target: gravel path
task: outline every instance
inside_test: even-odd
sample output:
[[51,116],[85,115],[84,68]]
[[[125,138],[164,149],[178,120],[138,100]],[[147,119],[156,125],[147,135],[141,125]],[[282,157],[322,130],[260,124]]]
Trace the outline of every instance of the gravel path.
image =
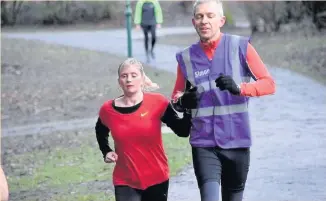
[[[254,142],[253,141],[251,165],[245,196],[245,200],[252,201],[266,200],[271,201],[279,201],[294,200],[299,201],[314,200],[319,201],[326,200],[326,193],[323,188],[326,184],[325,176],[326,172],[326,138],[325,134],[326,126],[326,87],[314,81],[293,72],[278,68],[269,68],[278,85],[276,95],[252,99],[250,106],[251,120]],[[39,40],[62,44],[66,43],[72,46],[85,47],[118,54],[125,54],[125,46],[118,48],[120,40],[109,39],[104,35],[100,36],[98,32],[87,35],[88,44],[82,35],[60,33],[60,37],[55,34],[43,35]],[[169,200],[174,201],[199,201],[199,196],[193,171],[191,166],[177,177],[172,178]],[[156,67],[170,71],[175,68],[174,52],[181,48],[164,45],[158,45],[157,49],[160,56],[156,62]],[[142,47],[142,42],[134,42],[134,50]],[[37,38],[37,33],[32,36],[20,35],[19,37]],[[136,56],[143,59],[142,51],[137,51]],[[100,43],[104,40],[108,40],[106,44]]]

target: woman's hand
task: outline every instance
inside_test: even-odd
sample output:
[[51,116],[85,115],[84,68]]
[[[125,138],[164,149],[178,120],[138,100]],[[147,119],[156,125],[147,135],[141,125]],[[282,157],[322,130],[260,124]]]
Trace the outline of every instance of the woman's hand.
[[113,163],[117,161],[118,160],[118,156],[115,152],[111,151],[112,152],[108,152],[105,157],[104,160],[105,163]]

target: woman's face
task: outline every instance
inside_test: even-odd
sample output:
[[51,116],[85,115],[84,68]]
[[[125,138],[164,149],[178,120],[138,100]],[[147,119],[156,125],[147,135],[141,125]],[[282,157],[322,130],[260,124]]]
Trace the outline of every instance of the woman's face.
[[143,74],[142,74],[138,65],[130,64],[132,65],[127,65],[121,68],[120,71],[118,81],[120,86],[125,94],[133,94],[138,92],[142,90],[142,88],[144,80]]

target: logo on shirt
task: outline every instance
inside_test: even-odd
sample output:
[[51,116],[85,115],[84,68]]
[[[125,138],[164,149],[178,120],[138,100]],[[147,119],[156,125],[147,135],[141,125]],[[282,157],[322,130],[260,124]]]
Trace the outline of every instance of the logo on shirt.
[[196,78],[208,75],[210,73],[210,69],[206,69],[201,71],[196,71],[195,74],[195,78]]
[[143,117],[149,113],[147,112],[143,113],[141,113],[141,117]]

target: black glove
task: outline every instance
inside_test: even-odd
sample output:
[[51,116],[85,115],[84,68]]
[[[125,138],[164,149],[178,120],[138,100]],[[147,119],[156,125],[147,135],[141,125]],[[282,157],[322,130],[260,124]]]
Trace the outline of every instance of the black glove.
[[178,101],[181,107],[185,109],[193,109],[197,108],[198,101],[197,96],[197,87],[194,87],[184,92],[184,94],[180,97]]
[[215,80],[216,86],[216,87],[220,88],[221,91],[226,90],[228,90],[231,94],[236,95],[240,95],[240,89],[234,81],[232,77],[227,75],[221,75]]

